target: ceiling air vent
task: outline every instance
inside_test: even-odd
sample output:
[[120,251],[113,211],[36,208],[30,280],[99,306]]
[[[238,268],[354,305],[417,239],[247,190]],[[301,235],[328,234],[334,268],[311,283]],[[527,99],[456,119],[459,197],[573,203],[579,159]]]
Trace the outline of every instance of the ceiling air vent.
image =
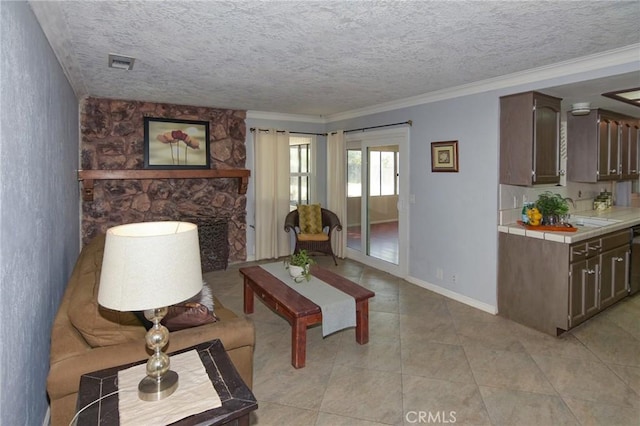
[[135,58],[131,57],[123,56],[121,55],[109,54],[108,59],[108,67],[112,68],[124,70],[132,70],[134,64]]

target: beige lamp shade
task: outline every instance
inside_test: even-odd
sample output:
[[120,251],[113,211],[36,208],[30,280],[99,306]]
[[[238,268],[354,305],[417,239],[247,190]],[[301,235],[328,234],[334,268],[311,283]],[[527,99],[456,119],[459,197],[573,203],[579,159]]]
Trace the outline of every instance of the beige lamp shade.
[[185,300],[200,292],[203,286],[197,225],[186,222],[165,221],[136,223],[112,227],[107,230],[97,303],[107,308],[120,311],[137,311],[165,307]]

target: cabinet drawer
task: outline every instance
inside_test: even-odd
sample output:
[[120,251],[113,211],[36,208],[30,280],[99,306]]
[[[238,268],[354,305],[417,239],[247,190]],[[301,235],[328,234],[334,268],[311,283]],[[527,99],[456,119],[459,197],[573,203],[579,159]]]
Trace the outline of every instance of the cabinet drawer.
[[578,261],[585,260],[589,254],[588,245],[585,241],[585,243],[579,243],[581,244],[572,245],[570,251],[570,262],[573,263]]
[[605,235],[601,237],[602,250],[606,251],[622,245],[629,244],[631,240],[631,229],[626,229],[621,231]]

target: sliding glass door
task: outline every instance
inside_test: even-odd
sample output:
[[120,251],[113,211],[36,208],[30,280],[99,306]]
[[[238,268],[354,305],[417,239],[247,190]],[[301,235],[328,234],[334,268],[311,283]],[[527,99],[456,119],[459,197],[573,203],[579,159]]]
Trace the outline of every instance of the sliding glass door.
[[347,134],[347,181],[347,255],[352,258],[401,276],[406,272],[406,257],[405,252],[408,245],[406,231],[408,212],[404,202],[408,188],[403,178],[404,166],[407,162],[408,134],[407,129],[398,129],[364,133],[352,136]]

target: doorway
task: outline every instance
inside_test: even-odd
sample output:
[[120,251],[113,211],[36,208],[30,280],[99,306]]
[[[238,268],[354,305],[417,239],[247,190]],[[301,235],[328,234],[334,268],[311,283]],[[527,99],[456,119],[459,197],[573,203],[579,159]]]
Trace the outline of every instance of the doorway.
[[408,129],[393,129],[346,136],[347,158],[347,256],[366,264],[386,271],[398,276],[406,276],[407,268],[406,250],[408,246],[408,236],[406,231],[408,222],[408,210],[406,201],[408,192]]

